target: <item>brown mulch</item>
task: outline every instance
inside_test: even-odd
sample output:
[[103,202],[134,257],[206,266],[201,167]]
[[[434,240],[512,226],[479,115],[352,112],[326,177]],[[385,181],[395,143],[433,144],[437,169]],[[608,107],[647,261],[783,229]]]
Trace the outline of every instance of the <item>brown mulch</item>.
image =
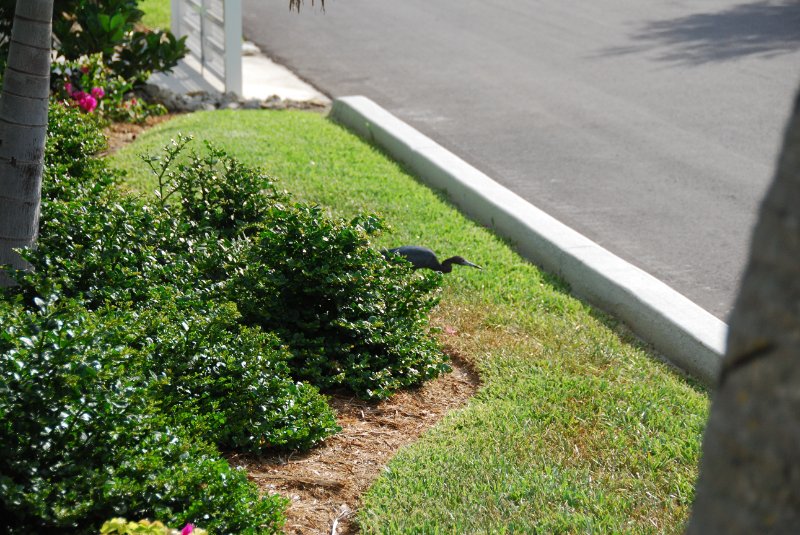
[[256,457],[234,454],[227,457],[233,465],[243,467],[264,492],[279,493],[291,500],[284,529],[286,534],[352,534],[358,531],[352,515],[360,504],[360,497],[377,477],[399,448],[413,442],[424,432],[435,424],[449,411],[464,405],[479,387],[478,377],[464,359],[449,350],[453,371],[416,389],[400,392],[384,402],[369,402],[348,396],[336,395],[329,400],[336,411],[342,431],[307,453]]
[[104,133],[108,141],[108,147],[100,156],[104,156],[115,152],[124,146],[134,141],[141,133],[155,125],[169,120],[173,118],[176,114],[167,114],[165,115],[147,117],[142,124],[124,123],[113,123],[104,129]]

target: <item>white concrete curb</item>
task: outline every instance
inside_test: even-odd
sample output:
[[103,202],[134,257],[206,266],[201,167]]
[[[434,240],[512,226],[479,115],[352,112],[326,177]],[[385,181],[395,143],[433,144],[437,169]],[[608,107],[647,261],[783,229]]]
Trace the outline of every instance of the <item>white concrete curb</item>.
[[626,262],[532,205],[365,97],[351,96],[334,100],[331,118],[380,147],[397,160],[406,165],[432,188],[444,191],[448,198],[466,214],[514,243],[519,254],[568,281],[575,295],[585,299],[622,320],[673,363],[709,386],[715,385],[726,343],[727,325],[670,287],[638,268]]

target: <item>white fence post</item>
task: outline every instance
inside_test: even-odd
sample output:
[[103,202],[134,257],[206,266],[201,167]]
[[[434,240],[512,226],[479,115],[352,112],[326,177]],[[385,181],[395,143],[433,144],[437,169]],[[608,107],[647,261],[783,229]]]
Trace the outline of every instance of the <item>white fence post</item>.
[[241,97],[242,94],[242,13],[241,0],[224,0],[224,34],[225,38],[224,49],[225,80],[226,91],[232,91]]
[[171,31],[176,38],[181,38],[184,34],[182,23],[182,4],[181,0],[171,0]]

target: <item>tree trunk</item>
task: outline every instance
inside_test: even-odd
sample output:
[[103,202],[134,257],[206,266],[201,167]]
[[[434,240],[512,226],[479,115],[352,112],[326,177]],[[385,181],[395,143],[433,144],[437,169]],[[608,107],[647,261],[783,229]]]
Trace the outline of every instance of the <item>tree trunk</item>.
[[695,503],[687,530],[687,534],[738,533],[796,533],[800,527],[800,97],[799,93],[788,126],[775,178],[763,203],[751,246],[750,257],[738,298],[731,316],[728,346],[705,435]]
[[[44,152],[47,124],[50,69],[50,53],[53,0],[17,0],[8,59],[0,102],[0,266],[9,264],[15,268],[25,269],[29,267],[14,249],[32,246],[37,237]],[[0,267],[0,286],[12,284],[10,277]]]

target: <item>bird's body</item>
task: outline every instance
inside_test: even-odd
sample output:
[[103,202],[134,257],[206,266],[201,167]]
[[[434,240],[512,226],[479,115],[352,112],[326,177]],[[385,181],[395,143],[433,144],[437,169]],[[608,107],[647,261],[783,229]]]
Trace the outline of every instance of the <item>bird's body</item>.
[[432,250],[425,247],[417,246],[402,246],[383,252],[387,257],[390,255],[398,255],[403,257],[411,263],[415,269],[420,269],[425,268],[444,273],[448,273],[452,271],[452,264],[469,266],[479,269],[481,268],[459,256],[454,256],[446,259],[440,263]]

